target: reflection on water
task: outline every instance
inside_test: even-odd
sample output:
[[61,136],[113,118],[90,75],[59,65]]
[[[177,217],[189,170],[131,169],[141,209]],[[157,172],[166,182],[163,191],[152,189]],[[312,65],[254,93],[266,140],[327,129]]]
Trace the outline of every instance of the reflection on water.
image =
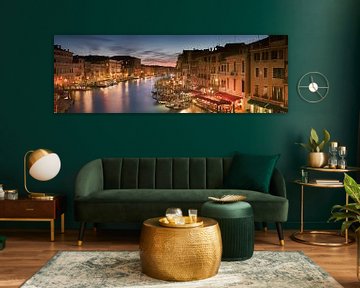
[[102,88],[96,88],[89,91],[79,91],[73,92],[74,105],[68,110],[68,113],[173,113],[197,113],[199,108],[195,107],[191,107],[185,110],[179,111],[172,110],[164,106],[157,103],[152,97],[151,91],[155,82],[159,78],[153,77],[152,78],[140,79],[126,81],[110,87]]

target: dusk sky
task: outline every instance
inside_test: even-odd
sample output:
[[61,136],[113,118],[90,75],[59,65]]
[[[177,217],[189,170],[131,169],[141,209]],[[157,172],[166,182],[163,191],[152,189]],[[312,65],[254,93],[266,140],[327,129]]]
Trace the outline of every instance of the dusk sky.
[[64,49],[68,49],[76,55],[84,56],[89,55],[114,56],[119,55],[127,55],[137,57],[141,59],[141,63],[147,65],[175,66],[178,55],[184,50],[213,48],[218,45],[223,46],[227,43],[250,43],[266,37],[268,35],[54,35],[54,44],[59,45]]

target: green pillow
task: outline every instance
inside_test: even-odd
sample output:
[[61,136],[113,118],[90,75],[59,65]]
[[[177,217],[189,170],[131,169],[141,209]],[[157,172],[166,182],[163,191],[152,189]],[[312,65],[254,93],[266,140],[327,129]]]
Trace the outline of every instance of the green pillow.
[[240,189],[251,190],[268,193],[271,179],[275,165],[280,156],[281,155],[260,155],[242,154],[238,153],[234,155],[228,174],[224,180],[224,187],[228,189]]

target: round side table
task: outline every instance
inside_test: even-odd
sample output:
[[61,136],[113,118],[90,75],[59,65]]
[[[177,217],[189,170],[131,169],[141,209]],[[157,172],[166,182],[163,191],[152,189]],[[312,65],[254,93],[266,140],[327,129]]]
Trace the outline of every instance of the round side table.
[[153,278],[170,281],[188,281],[208,278],[216,275],[220,266],[222,251],[222,244],[219,226],[216,220],[208,218],[197,218],[205,223],[201,226],[192,228],[174,228],[164,227],[159,224],[159,218],[152,218],[143,222],[140,239],[140,257],[142,272]]

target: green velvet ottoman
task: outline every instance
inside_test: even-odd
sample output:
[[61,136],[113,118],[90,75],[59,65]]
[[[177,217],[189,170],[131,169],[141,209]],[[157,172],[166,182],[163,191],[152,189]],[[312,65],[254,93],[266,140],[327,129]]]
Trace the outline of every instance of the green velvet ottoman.
[[254,224],[253,211],[251,206],[249,203],[240,201],[223,204],[219,202],[207,201],[201,206],[201,216],[216,219],[218,222],[220,227],[223,247],[222,260],[228,261],[245,260],[252,257],[254,249]]

